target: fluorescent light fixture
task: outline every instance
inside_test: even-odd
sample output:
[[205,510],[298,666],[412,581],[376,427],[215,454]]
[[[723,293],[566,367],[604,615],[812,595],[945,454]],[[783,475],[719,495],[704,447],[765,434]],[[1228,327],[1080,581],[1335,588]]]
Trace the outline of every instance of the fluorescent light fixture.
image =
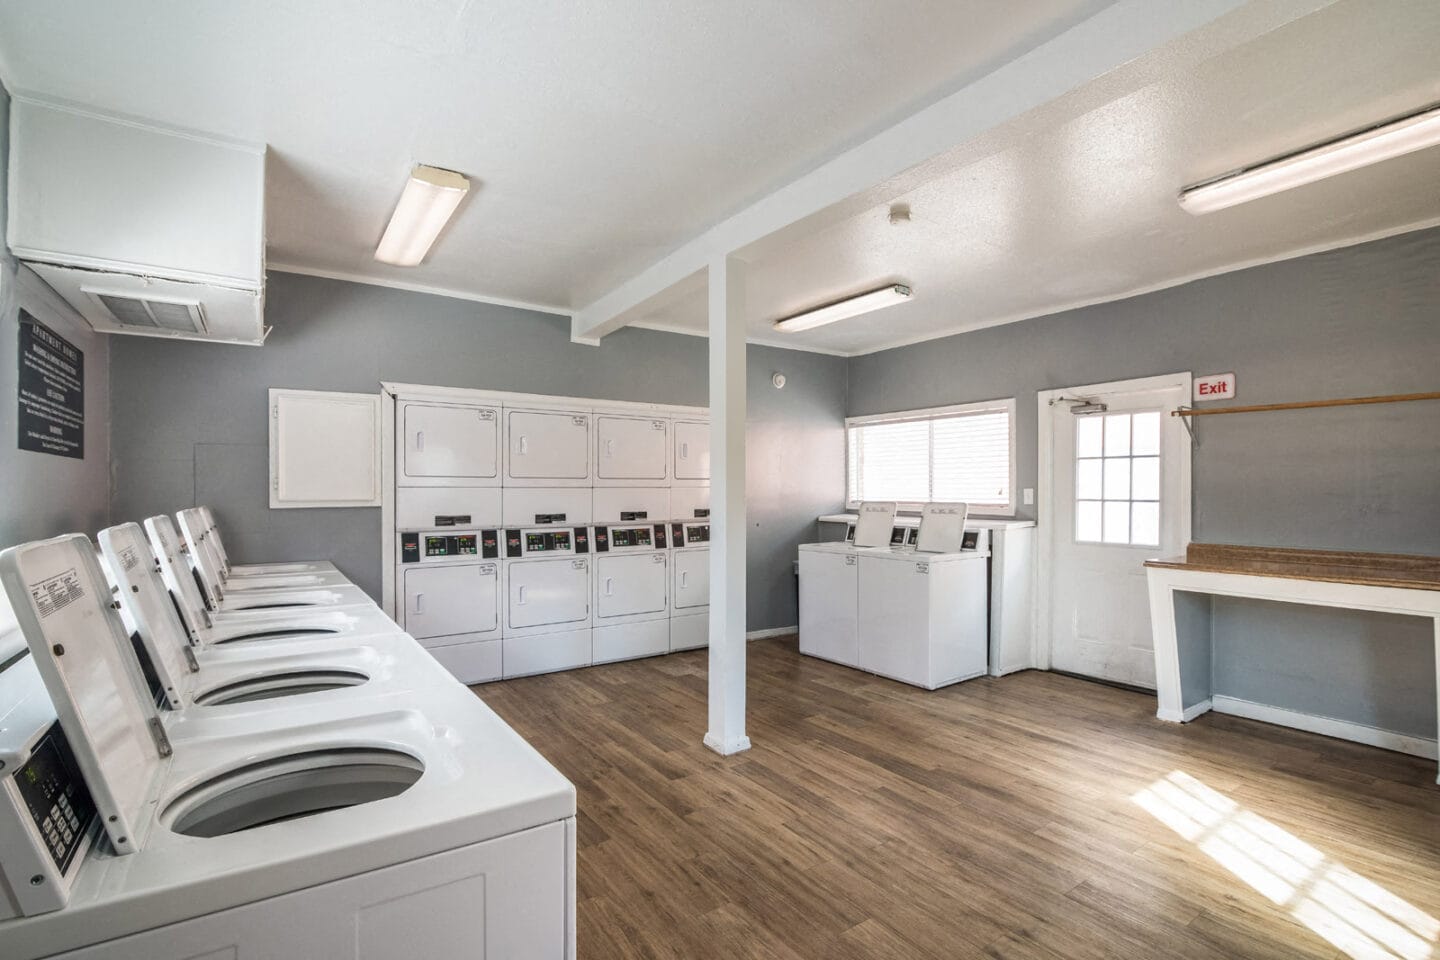
[[1226,208],[1436,145],[1440,143],[1440,104],[1413,114],[1373,126],[1309,148],[1184,188],[1179,195],[1180,205],[1188,212],[1199,215]]
[[469,189],[469,180],[457,172],[418,164],[413,170],[374,255],[375,260],[399,266],[415,266],[421,262]]
[[911,298],[911,287],[901,284],[892,284],[779,320],[774,323],[775,329],[785,332],[800,332],[907,301]]

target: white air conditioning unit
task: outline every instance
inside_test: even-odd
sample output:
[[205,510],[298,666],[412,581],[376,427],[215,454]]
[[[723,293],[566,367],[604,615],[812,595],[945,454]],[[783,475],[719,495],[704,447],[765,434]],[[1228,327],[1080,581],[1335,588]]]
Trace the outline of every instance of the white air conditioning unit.
[[14,255],[25,262],[99,332],[255,344],[264,343],[264,195],[265,147],[172,129],[21,95],[12,99],[7,240]]

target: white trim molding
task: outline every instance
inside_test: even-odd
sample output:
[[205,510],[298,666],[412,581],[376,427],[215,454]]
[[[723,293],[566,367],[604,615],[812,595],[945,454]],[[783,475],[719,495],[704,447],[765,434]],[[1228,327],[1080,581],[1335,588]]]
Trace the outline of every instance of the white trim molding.
[[1437,751],[1437,739],[1410,735],[1346,720],[1302,712],[1223,695],[1214,695],[1209,702],[1216,713],[1231,715],[1320,734],[1326,736],[1369,745],[1430,760],[1440,760],[1440,755]]
[[798,626],[793,625],[783,627],[769,628],[747,631],[746,636],[747,641],[751,641],[774,638],[794,634],[798,634]]

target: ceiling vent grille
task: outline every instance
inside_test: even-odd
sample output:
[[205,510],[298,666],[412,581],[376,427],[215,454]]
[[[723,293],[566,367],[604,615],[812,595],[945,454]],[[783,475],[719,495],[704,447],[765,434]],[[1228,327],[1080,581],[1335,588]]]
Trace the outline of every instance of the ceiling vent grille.
[[85,290],[84,292],[120,326],[129,329],[151,331],[165,330],[181,333],[205,333],[204,313],[200,302],[191,300],[162,300]]

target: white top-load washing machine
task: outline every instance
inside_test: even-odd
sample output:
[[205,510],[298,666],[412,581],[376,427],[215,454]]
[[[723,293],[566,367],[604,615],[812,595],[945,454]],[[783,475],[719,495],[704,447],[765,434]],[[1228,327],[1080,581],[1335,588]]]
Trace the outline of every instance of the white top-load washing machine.
[[221,576],[219,561],[203,531],[203,517],[194,510],[185,510],[176,515],[186,548],[184,552],[196,574],[208,607],[215,611],[298,608],[373,604],[371,598],[337,571],[313,574],[291,574],[246,578],[239,582],[240,587],[228,593]]
[[502,563],[503,616],[502,625],[502,676],[513,677],[590,665],[592,659],[590,530],[586,527],[531,527],[505,529]]
[[666,524],[662,522],[594,526],[594,590],[592,642],[593,662],[600,663],[663,654],[669,651],[669,555]]
[[304,561],[245,564],[232,564],[214,513],[209,507],[203,505],[197,508],[201,513],[207,532],[213,541],[213,545],[222,562],[224,576],[227,581],[232,577],[267,576],[333,572],[337,569],[331,561]]
[[138,524],[128,523],[102,530],[99,535],[102,558],[114,581],[126,626],[135,632],[137,660],[157,702],[164,707],[167,720],[186,710],[223,712],[256,711],[273,706],[308,703],[287,698],[315,694],[344,695],[356,690],[369,695],[385,684],[418,688],[435,682],[434,668],[418,653],[415,641],[398,630],[365,638],[356,643],[306,640],[260,644],[236,644],[206,650],[191,645]]
[[892,502],[866,502],[861,505],[856,523],[844,540],[800,545],[798,549],[799,582],[799,648],[801,653],[850,666],[859,664],[858,599],[858,552],[863,549],[882,546],[892,542],[896,504]]
[[338,608],[292,608],[213,612],[206,606],[196,574],[182,556],[183,545],[169,516],[159,515],[145,520],[144,526],[163,579],[174,600],[181,619],[193,644],[204,646],[255,641],[290,640],[302,637],[327,637],[358,636],[387,632],[399,628],[372,603]]
[[396,576],[397,621],[462,683],[471,684],[500,679],[502,656],[500,528],[479,528],[464,530],[402,531],[398,540],[399,560]]
[[707,520],[674,521],[671,525],[671,609],[669,650],[676,651],[708,647],[710,582],[710,526]]
[[[49,904],[21,905],[28,916],[0,921],[7,960],[52,956],[75,960],[175,960],[198,956],[439,956],[574,957],[574,791],[570,784],[468,691],[438,669],[427,688],[339,698],[294,711],[220,717],[194,736],[171,738],[145,692],[95,555],[81,536],[18,546],[0,554],[0,574],[74,762],[27,735],[40,748],[17,760],[16,772],[43,780],[34,804],[0,807],[0,836],[8,866],[12,846],[69,863],[67,885]],[[84,855],[71,852],[83,830],[78,784],[86,787],[105,838]],[[58,821],[71,831],[58,850],[49,838]]]

